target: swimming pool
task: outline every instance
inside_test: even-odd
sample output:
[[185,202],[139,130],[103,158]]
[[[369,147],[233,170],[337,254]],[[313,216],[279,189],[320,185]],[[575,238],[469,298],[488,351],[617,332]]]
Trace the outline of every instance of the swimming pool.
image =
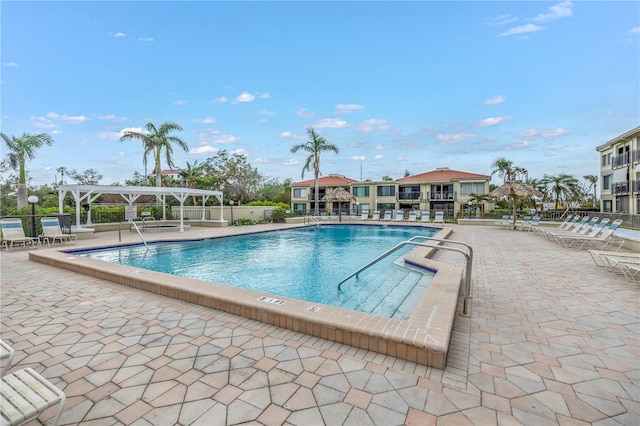
[[337,284],[345,277],[398,243],[417,235],[432,236],[437,230],[432,228],[400,226],[324,225],[320,227],[310,227],[222,238],[150,244],[148,249],[139,245],[78,252],[74,254],[93,259],[238,287],[274,295],[330,305],[391,318],[408,319],[434,275],[430,271],[412,269],[397,261],[412,248],[402,248],[393,255],[376,264],[345,284],[338,299]]
[[[424,294],[408,319],[389,318],[337,307],[312,303],[298,299],[281,298],[285,303],[274,303],[278,297],[269,297],[263,292],[214,283],[123,265],[105,262],[75,255],[76,249],[59,247],[50,249],[32,250],[28,254],[30,260],[108,281],[118,285],[166,296],[168,302],[179,300],[213,309],[210,316],[237,324],[245,319],[264,323],[267,331],[272,326],[290,330],[289,338],[298,340],[307,335],[401,359],[438,368],[445,368],[455,316],[462,301],[459,296],[464,274],[463,267],[432,259],[433,249],[419,247],[407,253],[404,260],[436,272]],[[218,229],[201,226],[194,227],[179,236],[174,234],[171,240],[197,240],[268,231],[279,232],[295,228],[310,227],[305,224],[272,224],[252,227],[238,227]],[[445,227],[438,230],[433,238],[448,239],[453,233],[453,228]],[[104,248],[104,242],[113,239],[113,234],[95,243],[85,243],[87,248]],[[424,231],[432,228],[425,225],[417,225]],[[403,226],[389,223],[388,227]],[[224,318],[225,313],[233,315]]]

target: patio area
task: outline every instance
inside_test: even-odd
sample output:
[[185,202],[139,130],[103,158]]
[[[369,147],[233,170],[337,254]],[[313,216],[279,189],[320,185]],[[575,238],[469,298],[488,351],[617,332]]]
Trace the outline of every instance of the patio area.
[[[12,370],[31,367],[62,389],[68,398],[60,424],[213,425],[237,424],[292,425],[420,425],[441,424],[464,425],[518,424],[531,425],[637,425],[640,414],[640,309],[638,285],[595,265],[587,252],[565,249],[532,233],[478,226],[454,226],[453,239],[471,244],[475,251],[470,319],[457,315],[446,370],[440,370],[276,327],[241,317],[29,261],[26,249],[1,252],[1,338],[17,351]],[[146,239],[194,238],[232,234],[248,227],[191,228],[180,234],[147,234]],[[128,232],[97,232],[94,239],[78,241],[77,247],[139,241],[138,236]],[[462,257],[440,251],[435,258],[462,266]],[[42,422],[55,416],[55,406],[39,418]],[[259,230],[286,226],[259,225]]]

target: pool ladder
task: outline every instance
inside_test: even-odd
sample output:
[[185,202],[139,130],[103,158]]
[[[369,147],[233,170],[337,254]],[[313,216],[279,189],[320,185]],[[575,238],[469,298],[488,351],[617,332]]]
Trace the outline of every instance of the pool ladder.
[[[338,283],[337,288],[339,298],[342,284],[355,276],[357,278],[360,273],[366,269],[380,261],[399,249],[407,245],[412,245],[437,249],[441,249],[461,253],[465,258],[465,284],[462,316],[471,316],[468,312],[471,287],[471,275],[473,259],[473,249],[469,244],[462,242],[453,240],[436,238],[425,236],[415,236],[398,244],[368,263],[351,274]],[[445,246],[436,244],[430,244],[423,242],[417,242],[418,239],[428,240],[462,245],[468,249],[468,251],[463,250],[458,248]]]

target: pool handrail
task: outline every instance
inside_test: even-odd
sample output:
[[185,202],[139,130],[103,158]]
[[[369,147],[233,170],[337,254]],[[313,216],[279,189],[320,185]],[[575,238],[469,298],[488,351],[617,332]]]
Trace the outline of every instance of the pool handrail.
[[[414,236],[408,240],[400,243],[388,250],[384,253],[371,261],[339,282],[337,286],[337,292],[339,297],[342,284],[353,277],[359,275],[359,273],[386,257],[397,250],[407,245],[413,245],[437,249],[441,249],[458,252],[465,256],[465,291],[463,303],[463,311],[460,315],[467,317],[471,315],[468,312],[468,307],[471,289],[471,275],[473,259],[473,249],[469,244],[462,242],[453,240],[443,239],[426,236]],[[421,239],[432,240],[440,242],[446,242],[463,245],[470,250],[467,252],[457,248],[416,242],[415,239]]]
[[139,228],[136,224],[134,220],[130,219],[129,221],[131,225],[135,228],[142,241],[147,249],[148,249],[148,247],[147,243],[141,233]]

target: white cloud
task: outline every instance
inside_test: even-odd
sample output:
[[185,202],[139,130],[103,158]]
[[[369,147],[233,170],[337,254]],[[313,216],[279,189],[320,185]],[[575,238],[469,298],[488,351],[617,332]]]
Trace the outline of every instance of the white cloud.
[[505,145],[501,147],[501,150],[509,151],[514,150],[528,149],[536,146],[536,144],[533,144],[527,141],[523,141],[523,142],[514,143]]
[[350,159],[350,161],[358,162],[365,161],[366,161],[366,157],[364,156],[352,156]]
[[340,104],[335,107],[335,109],[337,114],[347,114],[361,111],[365,109],[365,107],[361,105],[355,104]]
[[30,116],[31,123],[34,127],[43,128],[51,128],[55,127],[55,124],[50,120],[44,117],[32,116]]
[[155,40],[154,38],[150,37],[141,37],[137,39],[137,41],[142,42],[154,42]]
[[571,1],[564,1],[548,8],[548,11],[549,12],[537,15],[533,20],[535,22],[547,22],[558,18],[571,17],[572,15],[572,7],[573,5]]
[[192,122],[206,124],[211,124],[216,123],[216,119],[206,116],[208,117],[201,118],[197,118],[192,120]]
[[100,120],[106,120],[119,122],[122,121],[126,121],[127,119],[127,117],[119,117],[114,114],[109,114],[105,115],[97,115],[96,118]]
[[181,99],[173,102],[173,105],[180,106],[187,104],[190,101],[185,99]]
[[519,19],[508,14],[503,14],[495,17],[487,21],[487,24],[493,26],[505,25],[515,21]]
[[268,164],[273,163],[273,160],[266,158],[260,157],[255,159],[254,160],[253,158],[252,163],[259,164]]
[[315,115],[316,114],[308,111],[308,110],[304,108],[301,108],[296,111],[296,115],[299,117],[306,118],[314,117]]
[[629,30],[629,33],[634,34],[640,34],[640,27],[634,27]]
[[500,37],[508,36],[513,35],[520,35],[539,31],[543,29],[543,28],[537,25],[529,23],[525,25],[514,27],[498,35]]
[[390,127],[386,124],[386,119],[368,119],[360,123],[355,126],[358,130],[365,132],[370,132],[374,130],[385,130]]
[[436,138],[440,144],[447,145],[463,142],[472,138],[476,136],[474,134],[466,133],[458,133],[454,134],[437,134]]
[[202,146],[197,148],[192,149],[188,152],[191,154],[204,154],[209,155],[216,154],[219,150],[220,149],[207,145],[206,146]]
[[18,68],[19,66],[17,62],[5,62],[4,61],[3,66],[8,67]]
[[228,102],[228,99],[226,97],[222,96],[223,97],[219,97],[211,101],[211,103],[224,103]]
[[517,135],[519,138],[531,140],[536,139],[543,139],[561,137],[568,135],[570,132],[567,130],[562,128],[552,129],[541,129],[535,128],[533,129],[529,129],[518,133]]
[[394,158],[394,161],[407,161],[410,159],[407,156],[399,155]]
[[242,92],[238,97],[235,98],[236,102],[244,102],[242,103],[248,102],[252,102],[255,100],[255,96],[245,91],[246,92]]
[[244,149],[242,148],[238,148],[240,149],[231,150],[230,153],[232,155],[242,155],[246,157],[250,156],[249,155],[248,152]]
[[31,119],[41,123],[51,123],[52,125],[46,127],[53,127],[52,121],[61,121],[64,123],[77,124],[81,124],[90,119],[83,115],[74,115],[58,114],[54,112],[50,112],[45,115],[45,117],[31,117]]
[[262,99],[267,99],[271,98],[271,97],[270,93],[266,92],[267,93],[263,93],[259,94],[259,98]]
[[318,128],[343,128],[347,127],[347,121],[340,119],[336,118],[332,118],[330,119],[323,119],[316,121],[314,125],[311,127]]
[[486,99],[484,102],[484,104],[489,105],[497,105],[502,103],[505,102],[506,98],[505,97],[501,95],[498,95],[491,98]]
[[383,155],[379,154],[373,157],[373,159],[374,161],[383,159],[384,157]]
[[126,34],[122,32],[118,32],[113,34],[114,37],[125,37],[126,35]]
[[265,110],[260,110],[258,113],[262,115],[270,116],[274,116],[277,114],[271,111]]
[[481,120],[474,125],[474,127],[485,127],[498,125],[512,120],[512,117],[508,116],[503,116],[499,117],[491,117]]
[[143,134],[147,134],[149,133],[146,129],[138,127],[127,127],[129,128],[124,128],[119,131],[114,131],[102,132],[97,134],[97,140],[117,140],[121,138],[125,132],[129,131],[130,132],[134,132]]
[[288,159],[283,162],[284,167],[285,166],[296,166],[302,163],[299,160],[295,159]]

